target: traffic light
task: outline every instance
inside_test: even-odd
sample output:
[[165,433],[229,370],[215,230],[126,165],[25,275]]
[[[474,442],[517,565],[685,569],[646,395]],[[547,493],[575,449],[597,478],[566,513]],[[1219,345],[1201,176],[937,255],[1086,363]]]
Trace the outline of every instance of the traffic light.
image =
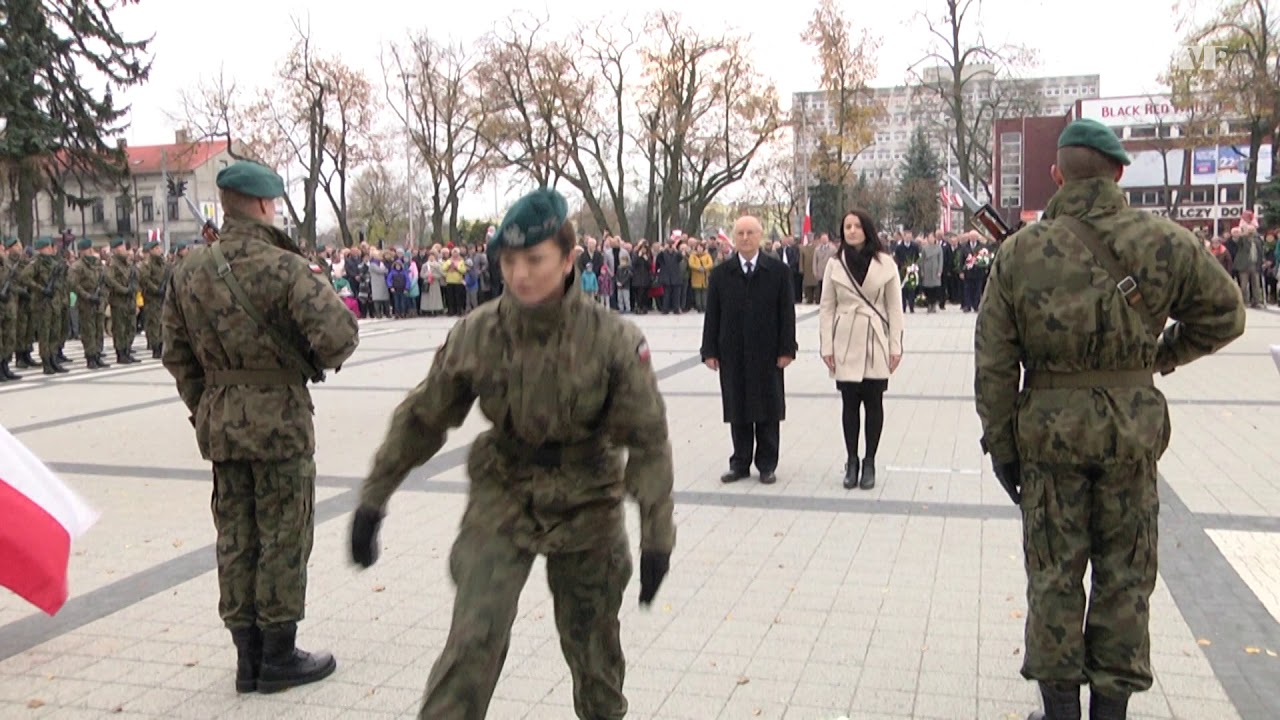
[[175,181],[173,178],[167,178],[167,193],[169,197],[181,197],[184,195],[187,184],[186,180]]
[[170,178],[166,178],[167,188],[167,193],[168,197],[177,197],[177,192],[174,179]]

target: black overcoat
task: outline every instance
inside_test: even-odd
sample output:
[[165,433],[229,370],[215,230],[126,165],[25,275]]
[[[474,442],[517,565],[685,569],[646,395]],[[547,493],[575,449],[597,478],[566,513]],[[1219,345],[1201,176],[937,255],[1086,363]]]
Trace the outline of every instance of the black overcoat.
[[778,357],[796,357],[795,311],[791,272],[781,261],[758,252],[751,279],[745,276],[737,253],[712,269],[709,275],[701,352],[702,359],[716,358],[719,362],[724,421],[730,423],[763,423],[785,420],[784,371],[777,367]]

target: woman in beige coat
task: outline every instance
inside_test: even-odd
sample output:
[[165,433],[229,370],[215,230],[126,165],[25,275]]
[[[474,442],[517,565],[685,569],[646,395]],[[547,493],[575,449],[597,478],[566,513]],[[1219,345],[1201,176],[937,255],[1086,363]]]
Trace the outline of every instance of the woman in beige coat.
[[[847,490],[859,486],[868,490],[875,486],[875,457],[884,423],[883,397],[890,376],[901,361],[904,320],[900,279],[893,257],[884,251],[873,221],[863,210],[851,210],[843,219],[839,249],[824,270],[820,303],[820,352],[841,394],[843,405],[842,422],[847,455],[843,485]],[[865,407],[865,457],[858,466],[859,407]]]

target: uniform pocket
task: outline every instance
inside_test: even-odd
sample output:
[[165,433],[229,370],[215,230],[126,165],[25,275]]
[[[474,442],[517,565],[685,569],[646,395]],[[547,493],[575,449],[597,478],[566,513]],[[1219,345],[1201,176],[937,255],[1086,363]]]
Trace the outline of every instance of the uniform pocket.
[[1029,573],[1047,570],[1056,565],[1049,540],[1045,489],[1040,481],[1025,482],[1024,476],[1021,505],[1023,520],[1023,545],[1026,568]]

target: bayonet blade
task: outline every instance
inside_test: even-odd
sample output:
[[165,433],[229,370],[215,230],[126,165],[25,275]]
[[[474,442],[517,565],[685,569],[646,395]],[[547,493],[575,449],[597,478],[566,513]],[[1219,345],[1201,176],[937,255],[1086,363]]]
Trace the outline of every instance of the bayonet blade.
[[947,173],[947,177],[960,196],[962,201],[969,211],[975,212],[982,207],[982,203],[979,203],[976,198],[962,183],[956,176],[951,173]]

